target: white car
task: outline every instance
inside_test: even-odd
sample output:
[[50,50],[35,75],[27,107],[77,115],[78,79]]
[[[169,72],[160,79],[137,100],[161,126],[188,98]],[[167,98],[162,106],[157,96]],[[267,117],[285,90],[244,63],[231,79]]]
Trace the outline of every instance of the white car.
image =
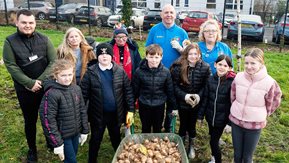
[[[143,9],[133,8],[132,11],[133,12],[131,17],[130,20],[130,25],[135,28],[139,28],[138,27],[143,25],[144,16],[146,11]],[[122,13],[121,11],[116,15],[112,15],[108,18],[107,22],[108,26],[109,26],[113,27],[116,23],[121,21],[122,19]]]

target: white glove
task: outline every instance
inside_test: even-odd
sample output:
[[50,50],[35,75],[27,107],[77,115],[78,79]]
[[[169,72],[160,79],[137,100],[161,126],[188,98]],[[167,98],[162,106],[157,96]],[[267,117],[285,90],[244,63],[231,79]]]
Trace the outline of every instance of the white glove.
[[88,135],[89,134],[80,134],[79,141],[79,142],[81,146],[86,142]]
[[173,110],[171,114],[173,116],[178,116],[178,110]]
[[177,40],[172,40],[171,42],[172,48],[173,48],[179,51],[180,52],[184,51],[183,50],[182,46],[180,44]]
[[186,39],[182,42],[183,49],[184,49],[189,45],[191,44],[190,40]]
[[61,146],[54,148],[54,154],[58,154],[59,157],[62,162],[65,158],[64,153],[64,144],[61,145]]
[[198,94],[194,94],[190,97],[194,99],[195,103],[195,105],[199,104],[200,100],[200,96]]
[[227,133],[231,133],[232,128],[230,127],[232,126],[226,125],[226,128],[225,126],[224,131]]
[[195,106],[195,102],[191,99],[191,96],[194,94],[186,94],[185,99],[186,103],[192,106],[192,107]]

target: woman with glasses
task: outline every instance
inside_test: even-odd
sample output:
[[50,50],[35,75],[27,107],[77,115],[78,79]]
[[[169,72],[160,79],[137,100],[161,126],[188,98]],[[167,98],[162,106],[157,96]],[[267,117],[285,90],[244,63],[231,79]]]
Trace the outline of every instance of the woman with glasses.
[[119,28],[114,30],[114,35],[113,39],[109,42],[111,44],[113,48],[113,55],[114,53],[113,59],[117,64],[122,66],[129,78],[130,79],[132,79],[133,74],[138,66],[141,59],[138,49],[138,47],[137,43],[128,37],[128,33],[126,29],[124,28]]
[[220,29],[217,21],[213,19],[209,19],[202,24],[200,28],[199,37],[198,35],[199,39],[200,42],[198,44],[200,48],[202,55],[202,57],[203,61],[207,62],[210,66],[212,74],[215,74],[216,72],[214,65],[215,60],[222,54],[227,55],[232,59],[232,53],[230,49],[226,43],[220,42],[222,38]]

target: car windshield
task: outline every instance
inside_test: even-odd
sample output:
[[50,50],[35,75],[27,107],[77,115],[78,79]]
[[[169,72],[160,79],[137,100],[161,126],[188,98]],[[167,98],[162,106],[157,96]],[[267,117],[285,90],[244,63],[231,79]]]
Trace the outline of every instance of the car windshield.
[[208,14],[207,13],[195,12],[191,12],[189,15],[189,17],[194,18],[207,18],[208,16]]
[[160,15],[160,12],[162,11],[150,11],[146,14],[149,15]]
[[61,9],[65,9],[74,8],[75,6],[75,4],[66,4],[59,7]]

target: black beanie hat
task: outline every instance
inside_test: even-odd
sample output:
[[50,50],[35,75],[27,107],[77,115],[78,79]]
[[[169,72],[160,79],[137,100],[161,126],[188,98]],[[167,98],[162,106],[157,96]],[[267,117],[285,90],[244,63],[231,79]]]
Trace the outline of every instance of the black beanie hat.
[[124,28],[118,28],[114,30],[114,36],[115,36],[122,33],[126,35],[127,37],[128,35],[128,33],[126,29]]
[[96,53],[97,59],[99,55],[106,54],[111,55],[112,58],[113,56],[113,50],[111,44],[107,43],[102,43],[98,45],[97,48]]

